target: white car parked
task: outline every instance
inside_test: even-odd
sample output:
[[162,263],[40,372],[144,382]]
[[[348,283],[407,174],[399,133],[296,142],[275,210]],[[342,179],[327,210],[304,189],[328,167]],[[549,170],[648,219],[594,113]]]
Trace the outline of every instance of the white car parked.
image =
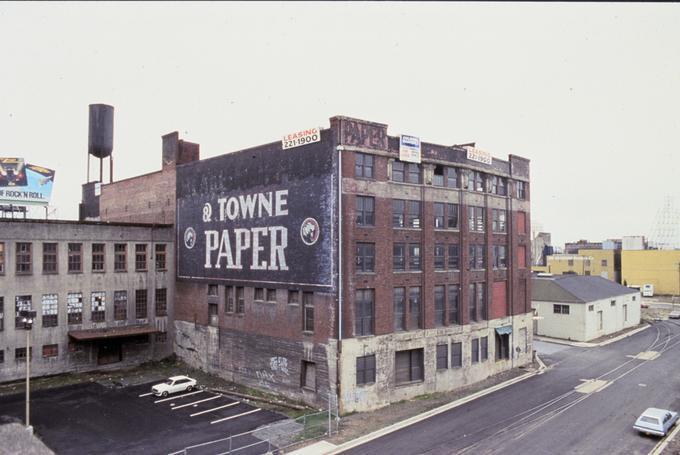
[[162,383],[154,385],[152,388],[152,393],[157,396],[167,397],[171,393],[183,392],[184,391],[190,392],[197,386],[197,380],[185,376],[174,376],[169,378]]
[[678,420],[678,413],[667,410],[655,408],[648,408],[642,413],[636,421],[633,428],[643,433],[659,436],[665,436],[669,430]]

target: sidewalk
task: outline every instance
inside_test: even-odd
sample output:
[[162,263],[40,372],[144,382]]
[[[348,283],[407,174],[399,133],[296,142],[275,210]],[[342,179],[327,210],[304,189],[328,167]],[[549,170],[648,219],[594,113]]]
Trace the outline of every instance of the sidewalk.
[[[328,441],[319,441],[289,453],[297,455],[334,455],[388,434],[464,404],[534,376],[543,372],[546,367],[537,355],[538,368],[529,370],[525,373],[481,389],[477,390],[469,388],[459,394],[458,398],[444,404],[410,417],[406,416],[401,420],[379,429],[338,444],[334,444]],[[399,404],[395,404],[373,412],[391,413],[391,408]],[[350,419],[358,415],[352,415],[344,419]],[[408,401],[411,406],[416,399]],[[369,412],[370,413],[361,413],[367,415],[373,414]],[[334,436],[331,440],[337,440]],[[490,382],[486,380],[481,383]],[[490,378],[491,383],[494,378]]]
[[633,330],[631,330],[611,338],[598,342],[584,342],[572,341],[542,336],[534,335],[533,339],[539,341],[573,346],[578,347],[589,347],[587,348],[605,346],[638,333],[650,327],[648,323],[643,326]]

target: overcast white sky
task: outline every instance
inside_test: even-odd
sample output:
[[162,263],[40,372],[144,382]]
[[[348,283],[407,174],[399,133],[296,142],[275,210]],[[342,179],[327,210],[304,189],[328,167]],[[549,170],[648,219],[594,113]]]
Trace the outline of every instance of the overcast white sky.
[[0,156],[16,156],[57,171],[52,201],[60,219],[77,219],[82,184],[86,181],[88,104],[105,103],[115,106],[114,175],[115,180],[161,169],[161,135],[177,130],[181,138],[200,143],[203,158],[279,139],[285,133],[312,126],[328,127],[328,118],[339,114],[388,123],[388,134],[413,134],[428,142],[451,144],[473,141],[496,157],[519,154],[532,160],[532,222],[553,234],[553,244],[584,238],[595,240],[626,235],[650,235],[665,195],[678,195],[680,138],[680,4],[369,3],[4,3],[0,4]]

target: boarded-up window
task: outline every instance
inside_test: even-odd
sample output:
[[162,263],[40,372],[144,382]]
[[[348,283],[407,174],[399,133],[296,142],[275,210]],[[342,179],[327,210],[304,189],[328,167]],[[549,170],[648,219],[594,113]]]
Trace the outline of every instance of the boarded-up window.
[[443,369],[448,369],[448,344],[441,344],[436,346],[436,367],[438,370]]
[[418,381],[423,381],[423,349],[412,349],[414,350],[397,351],[395,354],[395,380],[397,384]]
[[479,361],[479,338],[475,338],[471,340],[471,363],[478,363]]
[[405,322],[405,288],[402,287],[398,288],[394,288],[393,294],[394,320],[394,330],[397,331],[405,330],[406,325]]
[[482,337],[480,340],[481,357],[481,361],[486,361],[488,358],[488,337]]
[[462,367],[462,342],[455,342],[451,344],[451,367],[453,368]]
[[494,319],[507,316],[508,315],[507,292],[507,281],[499,281],[493,283],[493,296],[491,312],[491,319]]
[[356,384],[359,385],[370,384],[375,382],[375,355],[367,355],[369,356],[356,357]]
[[302,360],[302,364],[301,387],[307,389],[315,391],[316,389],[316,372],[315,363]]
[[445,322],[445,286],[435,286],[434,289],[435,316],[435,326],[443,326]]
[[519,268],[526,268],[526,246],[521,245],[517,247],[517,264]]
[[517,232],[521,234],[526,234],[526,213],[524,212],[517,212],[516,219],[517,217]]

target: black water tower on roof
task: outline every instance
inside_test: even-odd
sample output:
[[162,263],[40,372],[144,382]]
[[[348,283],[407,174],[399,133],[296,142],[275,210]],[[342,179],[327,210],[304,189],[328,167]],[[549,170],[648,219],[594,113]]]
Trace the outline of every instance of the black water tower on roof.
[[100,169],[99,182],[103,183],[103,158],[110,157],[110,181],[113,182],[113,166],[112,161],[113,139],[113,114],[114,110],[113,106],[102,104],[91,104],[89,107],[89,123],[88,146],[88,183],[90,180],[89,176],[90,164],[89,162],[90,154],[100,159]]

